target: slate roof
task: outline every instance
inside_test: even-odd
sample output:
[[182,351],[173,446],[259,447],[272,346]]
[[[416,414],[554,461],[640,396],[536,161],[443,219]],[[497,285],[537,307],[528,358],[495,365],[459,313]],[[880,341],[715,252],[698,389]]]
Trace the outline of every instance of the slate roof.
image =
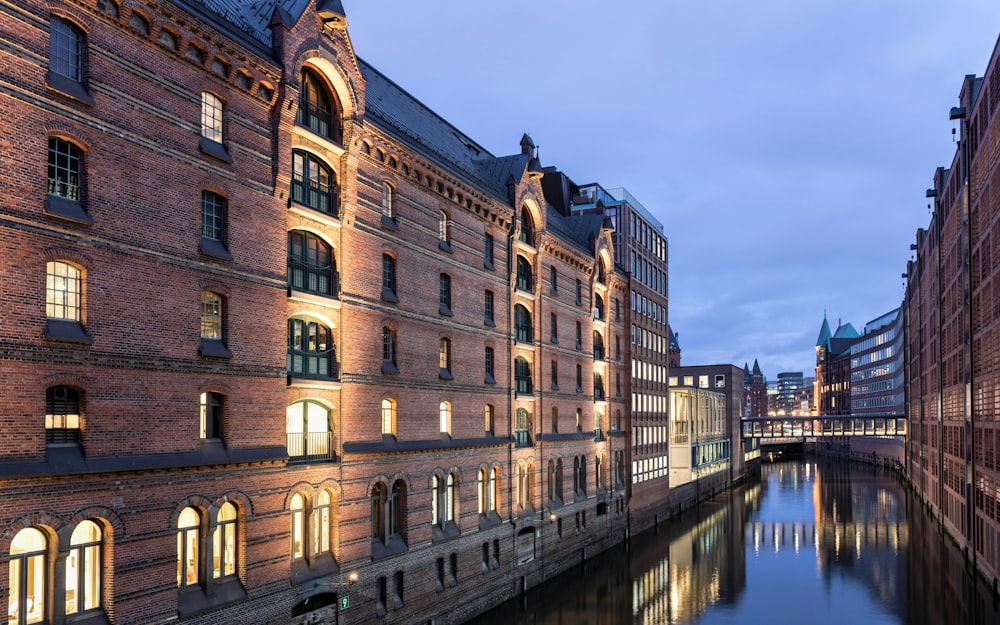
[[825,313],[824,317],[820,332],[816,342],[816,346],[826,346],[832,335],[830,329]]
[[271,47],[271,34],[270,23],[276,9],[282,9],[294,22],[298,20],[311,0],[186,0],[190,4],[201,5],[223,19],[238,30],[248,35],[268,47]]

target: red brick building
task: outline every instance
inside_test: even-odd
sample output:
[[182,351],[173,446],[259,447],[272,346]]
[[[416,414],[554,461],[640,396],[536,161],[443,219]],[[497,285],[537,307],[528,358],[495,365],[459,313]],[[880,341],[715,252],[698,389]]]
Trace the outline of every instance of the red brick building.
[[[217,0],[140,5],[94,0],[50,5],[28,0],[3,15],[9,45],[0,53],[2,146],[0,226],[0,365],[4,379],[0,403],[0,598],[12,623],[291,622],[458,622],[621,540],[629,526],[632,474],[630,342],[624,338],[637,293],[615,252],[614,227],[600,214],[557,210],[545,199],[540,162],[529,137],[509,156],[494,156],[354,55],[339,0],[245,3]],[[652,391],[666,387],[666,355],[645,338],[650,361],[663,364],[642,382]],[[651,231],[645,236],[663,274],[647,273],[666,287],[666,240]],[[666,479],[647,498],[640,526],[666,495]],[[645,323],[666,334],[666,305]],[[645,417],[665,427],[665,412]]]

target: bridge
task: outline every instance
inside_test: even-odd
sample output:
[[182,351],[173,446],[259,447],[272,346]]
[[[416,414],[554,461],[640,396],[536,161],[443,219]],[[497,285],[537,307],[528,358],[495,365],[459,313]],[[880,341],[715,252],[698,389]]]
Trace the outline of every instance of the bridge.
[[827,518],[817,523],[762,521],[747,522],[744,527],[744,536],[747,542],[753,544],[755,551],[767,546],[777,552],[784,547],[798,549],[810,546],[817,549],[824,548],[832,548],[839,552],[843,548],[853,548],[858,554],[867,548],[890,549],[895,550],[909,545],[909,528],[906,520],[895,520],[881,519],[855,522],[851,521],[837,521]]
[[743,438],[770,439],[798,439],[816,437],[868,436],[906,436],[908,431],[906,417],[886,416],[863,417],[847,415],[829,415],[827,416],[795,417],[749,417],[741,420]]

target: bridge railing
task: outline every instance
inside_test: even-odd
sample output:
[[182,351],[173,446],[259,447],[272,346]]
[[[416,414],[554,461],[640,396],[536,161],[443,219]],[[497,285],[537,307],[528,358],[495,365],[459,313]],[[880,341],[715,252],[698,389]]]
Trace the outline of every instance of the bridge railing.
[[743,438],[785,438],[851,436],[907,436],[907,418],[894,416],[876,417],[856,417],[846,415],[840,416],[761,418],[742,419]]

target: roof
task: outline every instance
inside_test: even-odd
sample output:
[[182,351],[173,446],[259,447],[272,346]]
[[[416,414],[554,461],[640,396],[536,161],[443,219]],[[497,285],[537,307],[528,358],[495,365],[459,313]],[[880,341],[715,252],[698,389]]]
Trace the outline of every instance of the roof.
[[822,324],[819,335],[816,342],[816,346],[826,346],[832,335],[830,329],[825,313],[824,318]]
[[216,14],[238,30],[248,35],[270,48],[272,41],[272,33],[270,25],[276,10],[280,9],[286,16],[292,20],[292,25],[298,21],[311,0],[186,0],[190,3],[201,5],[210,11]]
[[834,339],[850,339],[857,338],[861,335],[856,330],[851,323],[837,325],[838,327],[833,336]]
[[763,375],[758,363],[758,361],[755,357],[755,359],[752,371],[753,375]]

